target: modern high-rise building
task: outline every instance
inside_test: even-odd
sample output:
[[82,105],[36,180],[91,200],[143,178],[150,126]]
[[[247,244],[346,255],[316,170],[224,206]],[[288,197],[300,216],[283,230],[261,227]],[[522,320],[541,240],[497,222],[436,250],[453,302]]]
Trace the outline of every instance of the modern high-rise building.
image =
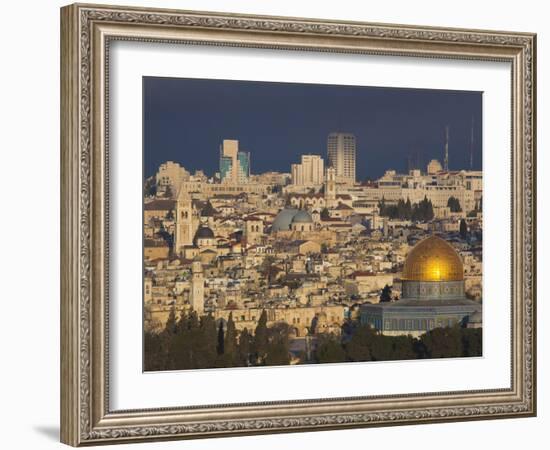
[[220,175],[222,182],[234,184],[240,184],[247,183],[250,173],[250,154],[247,152],[239,151],[239,140],[223,140],[222,144],[220,147]]
[[250,175],[250,153],[248,152],[239,151],[237,154],[238,167],[237,180],[239,184],[247,183]]
[[336,179],[338,183],[354,184],[356,179],[356,140],[355,135],[348,133],[330,133],[328,137],[327,146],[328,166],[334,168],[336,172]]
[[292,164],[292,184],[303,186],[311,186],[324,184],[324,161],[322,157],[318,155],[301,155],[301,164]]

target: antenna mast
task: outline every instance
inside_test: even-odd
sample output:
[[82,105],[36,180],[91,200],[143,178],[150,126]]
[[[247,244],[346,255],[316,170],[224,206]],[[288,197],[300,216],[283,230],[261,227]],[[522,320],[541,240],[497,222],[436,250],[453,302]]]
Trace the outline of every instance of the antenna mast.
[[473,162],[474,142],[474,118],[472,115],[471,127],[470,146],[470,170],[473,170]]
[[447,171],[449,170],[449,128],[448,124],[445,128],[445,147],[444,166],[444,170]]

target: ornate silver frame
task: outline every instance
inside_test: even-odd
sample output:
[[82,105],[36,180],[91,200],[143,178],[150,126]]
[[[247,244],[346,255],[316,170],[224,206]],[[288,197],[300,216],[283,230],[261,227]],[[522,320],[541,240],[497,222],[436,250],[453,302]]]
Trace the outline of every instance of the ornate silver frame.
[[[536,387],[535,288],[536,284],[535,137],[536,35],[527,33],[439,28],[320,20],[75,4],[61,9],[61,226],[61,441],[74,446],[149,440],[192,438],[466,420],[529,416],[536,415]],[[108,52],[110,42],[115,39],[336,52],[507,61],[512,65],[512,268],[512,383],[509,389],[312,400],[154,410],[110,411],[108,394],[107,267],[107,164],[108,112],[106,108]]]

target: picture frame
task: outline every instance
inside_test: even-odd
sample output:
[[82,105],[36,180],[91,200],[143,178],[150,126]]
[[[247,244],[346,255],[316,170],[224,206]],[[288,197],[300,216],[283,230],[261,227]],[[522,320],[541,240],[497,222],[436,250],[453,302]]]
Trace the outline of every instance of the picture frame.
[[[61,8],[61,442],[74,446],[173,439],[188,439],[242,435],[534,416],[536,411],[536,35],[530,33],[442,28],[188,11],[76,4]],[[110,269],[109,188],[111,181],[109,141],[110,45],[117,41],[230,47],[362,55],[407,56],[421,61],[430,59],[507,62],[511,68],[511,183],[509,187],[511,194],[511,326],[510,387],[465,391],[432,392],[317,399],[249,402],[227,404],[115,410],[110,405],[109,288],[113,274]]]

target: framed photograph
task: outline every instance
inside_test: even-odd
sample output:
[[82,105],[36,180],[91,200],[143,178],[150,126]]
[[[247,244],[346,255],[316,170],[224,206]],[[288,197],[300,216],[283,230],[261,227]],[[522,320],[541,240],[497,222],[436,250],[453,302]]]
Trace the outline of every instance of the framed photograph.
[[61,101],[62,223],[61,441],[74,446],[99,444],[530,416],[536,415],[535,283],[535,142],[536,35],[529,33],[456,29],[75,4],[61,9]]

